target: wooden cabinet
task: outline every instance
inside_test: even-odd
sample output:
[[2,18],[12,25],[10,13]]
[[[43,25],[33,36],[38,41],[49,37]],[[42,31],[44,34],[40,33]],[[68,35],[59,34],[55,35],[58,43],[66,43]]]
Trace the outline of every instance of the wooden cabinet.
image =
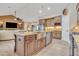
[[40,38],[42,39],[38,39],[37,42],[37,51],[38,51],[45,47],[45,38]]
[[22,33],[18,34],[15,34],[16,40],[15,42],[16,46],[16,54],[20,56],[30,56],[34,54],[42,49],[46,46],[46,38],[42,37],[37,39],[37,34],[27,35],[21,35]]
[[54,18],[54,23],[61,23],[61,16],[57,16],[55,17]]
[[[30,55],[33,55],[35,53],[36,50],[35,49],[36,49],[35,47],[36,47],[35,45],[36,45],[36,36],[35,35],[29,35],[29,36],[26,36],[26,39],[29,39],[25,41],[25,47],[27,49],[27,51],[25,51],[26,52],[25,55],[31,56]],[[26,47],[27,47],[27,48]]]
[[35,44],[36,43],[34,39],[33,41],[32,41],[27,44],[27,49],[28,47],[27,52],[28,56],[33,55],[35,52],[36,51],[35,48],[36,47]]
[[24,36],[16,35],[16,54],[22,56],[26,55],[27,56],[28,55],[29,56],[33,54],[36,50],[35,51],[36,47],[35,49],[36,45],[35,47],[36,39],[36,35],[30,35]]
[[45,22],[47,23],[46,26],[50,26],[48,27],[53,26],[51,24],[51,20],[49,19]]
[[61,31],[55,31],[51,34],[53,34],[53,38],[57,39],[61,39]]
[[40,24],[43,24],[48,27],[55,26],[55,23],[57,23],[61,24],[62,19],[61,21],[61,15],[53,17],[49,18],[41,19],[39,21]]
[[45,24],[45,19],[40,19],[39,22],[39,24]]

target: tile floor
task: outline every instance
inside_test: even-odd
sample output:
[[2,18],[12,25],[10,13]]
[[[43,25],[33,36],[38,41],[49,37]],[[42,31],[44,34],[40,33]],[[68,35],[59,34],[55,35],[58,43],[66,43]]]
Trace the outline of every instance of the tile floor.
[[68,43],[62,40],[54,39],[50,45],[49,45],[45,48],[35,55],[33,56],[68,56],[69,54],[69,47]]
[[[62,40],[57,39],[53,39],[52,43],[50,44],[46,47],[40,51],[36,54],[32,55],[35,56],[69,56],[69,44],[66,42]],[[76,52],[78,52],[78,55],[79,57],[79,51],[76,50],[75,48],[75,55],[77,54]],[[78,50],[79,50],[79,44],[78,46]],[[17,54],[14,56],[19,56]]]

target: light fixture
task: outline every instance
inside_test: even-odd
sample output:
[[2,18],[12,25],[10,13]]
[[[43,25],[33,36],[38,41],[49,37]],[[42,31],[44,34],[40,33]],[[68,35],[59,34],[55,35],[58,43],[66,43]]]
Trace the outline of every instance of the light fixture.
[[50,10],[52,8],[48,7],[47,9]]
[[0,22],[0,24],[3,24],[3,22]]
[[39,10],[39,13],[42,13],[42,10]]
[[76,25],[75,29],[79,29],[78,25],[77,27]]
[[44,11],[41,10],[45,7],[43,5],[39,7],[42,8],[38,11],[40,14]]

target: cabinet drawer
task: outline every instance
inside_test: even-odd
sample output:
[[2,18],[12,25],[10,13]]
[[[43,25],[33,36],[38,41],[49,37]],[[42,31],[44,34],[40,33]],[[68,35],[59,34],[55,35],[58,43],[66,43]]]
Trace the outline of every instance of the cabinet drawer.
[[26,36],[25,40],[35,40],[36,38],[36,36],[34,35],[29,35],[31,36]]
[[30,40],[27,40],[27,44],[31,43],[32,41],[36,41],[32,39],[28,39]]

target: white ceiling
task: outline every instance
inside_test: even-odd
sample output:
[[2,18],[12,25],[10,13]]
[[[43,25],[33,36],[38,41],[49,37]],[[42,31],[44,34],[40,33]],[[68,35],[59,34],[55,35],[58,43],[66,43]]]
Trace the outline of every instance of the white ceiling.
[[[53,16],[54,15],[61,14],[63,9],[67,7],[68,5],[68,3],[3,3],[1,4],[0,2],[0,15],[5,15],[5,12],[7,14],[11,13],[9,14],[14,13],[15,10],[17,12],[17,16],[22,18],[25,19],[36,19],[44,17]],[[50,7],[52,9],[49,10],[46,8]],[[39,13],[39,10],[43,11],[41,12],[43,13]]]
[[5,11],[3,12],[8,11],[14,11],[26,5],[27,4],[21,3],[0,3],[0,11]]
[[[35,4],[31,3],[33,4],[29,3],[31,4],[25,4],[27,5],[23,7],[17,11],[17,16],[18,16],[24,19],[30,19],[28,20],[33,19],[37,19],[41,18],[46,17],[57,15],[61,15],[62,14],[62,10],[68,6],[68,3],[42,3],[44,4],[40,3]],[[49,10],[46,8],[50,7],[52,9]],[[39,10],[43,11],[41,12],[43,13],[39,13]]]
[[13,12],[21,8],[27,4],[20,3],[22,4],[18,3],[19,4],[15,3],[0,3],[0,15],[10,15],[15,13]]

